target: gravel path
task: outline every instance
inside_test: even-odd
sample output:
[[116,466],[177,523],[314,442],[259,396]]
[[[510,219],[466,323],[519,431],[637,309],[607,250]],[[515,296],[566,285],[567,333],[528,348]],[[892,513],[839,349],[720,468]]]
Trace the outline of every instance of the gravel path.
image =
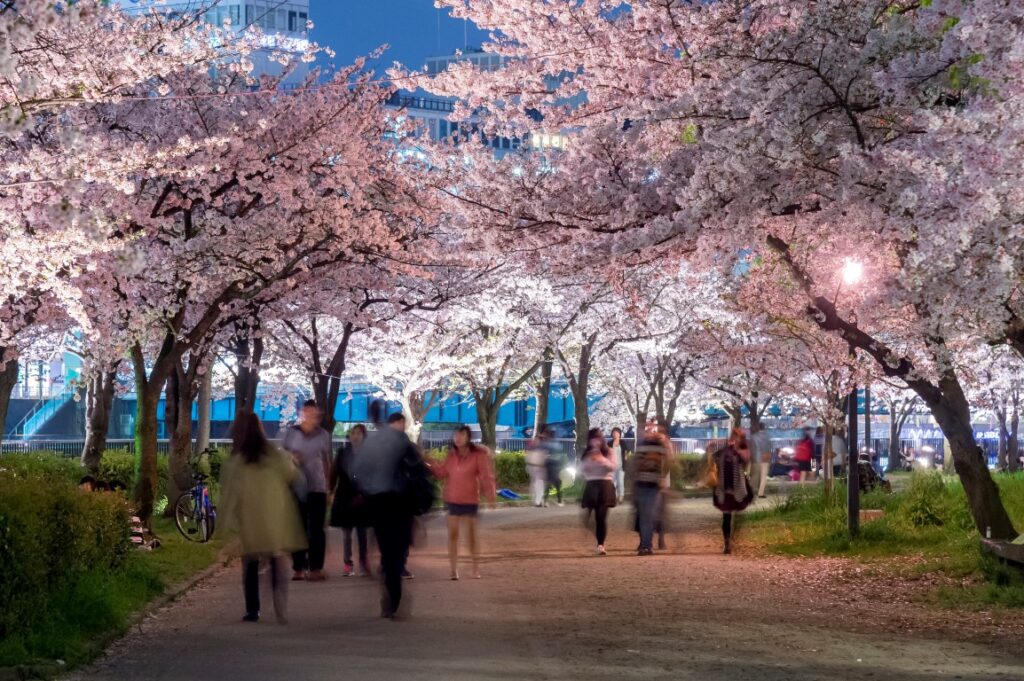
[[[377,617],[377,584],[371,580],[338,577],[340,558],[333,550],[328,559],[333,578],[322,584],[292,584],[289,625],[278,627],[270,616],[257,625],[242,624],[240,576],[234,566],[148,619],[93,666],[73,674],[70,679],[227,681],[237,679],[291,680],[350,679],[663,679],[789,681],[828,679],[1024,679],[1024,614],[952,613],[914,603],[914,584],[890,584],[845,561],[762,559],[743,555],[720,556],[715,515],[705,499],[678,504],[669,553],[638,559],[626,509],[613,510],[609,557],[593,556],[591,538],[581,529],[577,509],[513,508],[484,515],[484,580],[448,581],[440,519],[428,522],[428,545],[413,552],[410,614],[394,623]],[[328,540],[337,549],[341,540],[333,531]],[[851,597],[853,582],[862,587]]]

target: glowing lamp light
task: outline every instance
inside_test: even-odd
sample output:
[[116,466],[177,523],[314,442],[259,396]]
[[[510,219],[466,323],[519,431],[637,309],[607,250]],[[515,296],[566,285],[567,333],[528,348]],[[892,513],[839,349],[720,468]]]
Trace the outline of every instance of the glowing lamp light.
[[845,284],[850,285],[858,283],[861,279],[863,275],[863,265],[857,260],[848,258],[844,262],[842,270],[842,277]]
[[936,451],[933,447],[926,445],[921,448],[923,452],[933,453]]
[[920,457],[916,459],[916,460],[919,465],[924,468],[929,468],[931,465],[931,459],[928,457]]
[[698,447],[694,449],[694,453],[701,455],[705,454],[706,450]]
[[784,453],[788,455],[792,455],[794,453],[794,449],[790,447],[784,447],[780,450]]
[[572,478],[575,479],[577,472],[576,468],[574,466],[570,466],[565,469],[565,470],[568,475]]

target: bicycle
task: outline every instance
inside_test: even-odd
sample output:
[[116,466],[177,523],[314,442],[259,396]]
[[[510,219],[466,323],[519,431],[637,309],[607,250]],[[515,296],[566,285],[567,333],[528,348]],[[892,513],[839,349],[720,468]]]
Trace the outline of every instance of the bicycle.
[[[216,519],[216,508],[211,499],[209,487],[207,483],[208,476],[198,470],[193,476],[193,488],[179,495],[175,503],[174,512],[176,525],[179,531],[187,540],[202,543],[208,542],[212,537],[215,529]],[[207,453],[203,452],[200,457]]]

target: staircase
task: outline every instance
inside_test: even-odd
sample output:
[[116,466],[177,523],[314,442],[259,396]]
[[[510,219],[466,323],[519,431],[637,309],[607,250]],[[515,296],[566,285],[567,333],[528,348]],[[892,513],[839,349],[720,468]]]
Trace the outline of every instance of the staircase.
[[74,398],[75,390],[66,389],[60,393],[38,401],[13,428],[11,433],[14,437],[29,438],[37,434],[60,410],[66,404]]

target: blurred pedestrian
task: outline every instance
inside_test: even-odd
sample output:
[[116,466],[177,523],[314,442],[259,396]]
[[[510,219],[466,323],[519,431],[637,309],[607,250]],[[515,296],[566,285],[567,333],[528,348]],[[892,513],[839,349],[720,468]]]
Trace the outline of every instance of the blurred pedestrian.
[[799,472],[799,482],[802,484],[809,479],[813,479],[813,469],[814,443],[812,435],[813,432],[811,428],[804,428],[802,437],[796,444],[794,448],[794,460],[797,464],[797,468]]
[[766,499],[766,484],[768,478],[772,451],[770,439],[763,423],[759,421],[752,425],[751,436],[749,441],[751,454],[751,473],[752,483],[757,489],[757,497]]
[[298,473],[293,460],[268,442],[258,417],[251,412],[241,412],[232,426],[232,456],[225,462],[222,476],[221,516],[228,527],[237,533],[241,548],[246,622],[258,622],[260,611],[259,572],[260,562],[268,562],[273,594],[274,609],[279,623],[285,623],[287,614],[287,588],[286,557],[288,553],[305,548],[307,542],[291,486]]
[[532,501],[534,507],[542,507],[544,504],[547,480],[546,466],[547,456],[546,451],[543,447],[539,435],[529,442],[525,455],[527,470],[530,480],[530,490]]
[[323,415],[315,400],[308,400],[302,404],[299,422],[287,429],[282,440],[282,447],[293,456],[305,479],[305,498],[299,498],[300,515],[307,534],[308,550],[297,551],[293,556],[293,580],[323,581],[327,577],[323,570],[326,550],[326,536],[325,532],[328,486],[330,475],[332,442],[330,434],[320,426]]
[[405,573],[415,509],[408,496],[412,475],[419,475],[419,469],[424,468],[421,456],[402,429],[384,422],[385,403],[381,400],[376,400],[370,404],[370,417],[375,427],[355,453],[353,471],[355,480],[366,501],[367,518],[375,533],[380,551],[384,578],[384,591],[381,601],[381,617],[394,618],[401,602],[403,573]]
[[653,551],[653,537],[658,517],[663,484],[668,475],[670,462],[664,438],[654,431],[648,431],[641,443],[636,448],[631,460],[634,484],[634,501],[637,517],[637,526],[640,536],[638,555],[651,555]]
[[470,428],[464,424],[453,433],[453,441],[443,462],[429,462],[431,470],[436,477],[444,481],[443,497],[447,511],[448,549],[450,568],[450,579],[458,580],[458,546],[460,530],[464,528],[467,534],[473,569],[472,578],[480,579],[477,519],[481,498],[487,499],[493,507],[496,501],[495,477],[488,449],[472,442]]
[[555,488],[557,504],[564,507],[563,498],[561,474],[566,465],[566,456],[559,444],[555,439],[554,432],[549,426],[544,426],[541,438],[541,446],[546,455],[545,463],[546,483],[544,498],[544,505],[547,506],[547,499],[551,489]]
[[[357,487],[352,474],[355,452],[366,438],[367,430],[362,424],[357,424],[349,430],[348,441],[338,448],[332,468],[330,487],[334,495],[330,517],[331,526],[341,528],[343,540],[343,576],[355,575],[365,576],[370,574],[365,509],[365,500]],[[358,550],[359,570],[356,574],[353,558],[353,532],[356,536]]]
[[605,543],[607,536],[607,518],[609,510],[616,505],[616,497],[613,479],[618,467],[600,429],[595,427],[588,432],[587,448],[581,461],[581,473],[586,481],[581,503],[586,513],[587,523],[592,513],[595,518],[595,535],[598,555],[606,555]]
[[656,507],[654,532],[657,536],[657,550],[668,550],[665,538],[668,528],[669,504],[671,492],[671,472],[672,464],[675,460],[675,447],[669,435],[669,430],[665,424],[654,423],[652,429],[655,437],[660,440],[665,450],[668,461],[668,467],[662,479]]
[[739,427],[732,430],[726,446],[716,451],[713,456],[717,471],[718,484],[713,491],[713,504],[723,513],[722,528],[724,543],[724,554],[732,553],[732,539],[734,528],[734,514],[745,509],[753,498],[754,493],[746,473],[747,466],[751,458],[751,454],[744,432]]
[[622,433],[621,429],[616,427],[611,430],[611,438],[607,445],[611,455],[611,460],[615,463],[616,468],[613,474],[613,480],[617,503],[621,503],[624,499],[625,491],[625,466],[629,451],[626,444],[622,439]]

